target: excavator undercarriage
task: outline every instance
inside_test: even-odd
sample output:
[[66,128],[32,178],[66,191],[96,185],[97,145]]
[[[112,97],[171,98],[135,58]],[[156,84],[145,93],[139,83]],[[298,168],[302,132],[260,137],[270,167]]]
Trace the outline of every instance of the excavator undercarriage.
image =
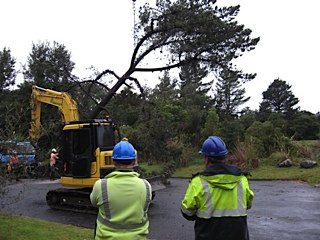
[[[92,206],[90,199],[90,194],[93,188],[59,188],[57,189],[51,190],[47,193],[46,197],[47,205],[52,209],[68,211],[84,213],[89,214],[97,214],[98,209]],[[165,184],[162,182],[163,178],[162,176],[154,176],[147,179],[151,185],[152,189],[152,200],[155,196],[155,192],[161,189],[165,189]]]
[[49,191],[46,196],[46,200],[49,207],[53,209],[70,211],[77,212],[93,214],[97,214],[97,208],[96,208],[91,205],[90,198],[91,188],[70,189],[66,188],[57,188],[59,189],[51,190]]

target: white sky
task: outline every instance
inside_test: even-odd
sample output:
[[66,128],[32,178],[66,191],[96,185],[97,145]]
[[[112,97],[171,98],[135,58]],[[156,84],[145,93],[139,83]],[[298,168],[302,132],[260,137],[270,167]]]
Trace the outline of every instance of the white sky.
[[[31,51],[32,43],[47,40],[51,42],[55,41],[65,45],[72,55],[72,59],[76,64],[75,74],[81,77],[88,77],[87,67],[93,66],[100,71],[107,69],[113,70],[120,75],[127,69],[133,48],[132,30],[133,22],[132,0],[93,0],[89,1],[79,0],[57,0],[53,1],[35,0],[0,0],[0,24],[1,28],[0,51],[5,47],[10,48],[19,65],[25,64],[27,57]],[[297,1],[265,0],[221,0],[220,5],[240,4],[241,8],[237,20],[253,31],[253,37],[260,36],[261,40],[255,50],[245,54],[239,61],[238,67],[244,71],[257,73],[256,79],[249,83],[245,84],[247,95],[252,97],[247,106],[257,110],[262,99],[262,94],[274,79],[279,78],[292,85],[292,92],[300,101],[299,105],[301,109],[316,113],[320,111],[320,96],[319,92],[320,82],[318,70],[320,51],[320,16],[318,12],[320,8],[320,1],[314,0]],[[155,85],[154,78],[147,74],[138,76],[142,84]],[[138,5],[146,0],[137,0]]]

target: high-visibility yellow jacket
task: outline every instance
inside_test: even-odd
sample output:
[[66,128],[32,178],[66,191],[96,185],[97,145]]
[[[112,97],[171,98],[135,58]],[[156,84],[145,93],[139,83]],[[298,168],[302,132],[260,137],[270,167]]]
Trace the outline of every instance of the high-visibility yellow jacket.
[[[248,239],[247,221],[246,223],[247,210],[251,207],[254,195],[249,186],[247,178],[243,175],[239,169],[229,165],[219,163],[206,169],[204,172],[197,175],[191,180],[188,187],[184,198],[181,204],[181,210],[184,217],[189,220],[196,220],[195,227],[196,235],[196,239]],[[233,234],[238,238],[228,237],[226,236],[233,231],[237,231],[242,232]],[[240,234],[247,236],[247,237],[241,237]],[[222,236],[220,238],[216,236]],[[202,238],[201,236],[206,236]]]
[[148,208],[151,200],[151,186],[146,180],[140,179],[138,173],[131,171],[114,171],[106,176],[104,179],[99,180],[95,183],[90,197],[91,203],[99,208],[95,238],[96,240],[105,239],[110,239],[125,240],[129,239],[136,240],[143,240],[147,238],[149,223],[147,215]]

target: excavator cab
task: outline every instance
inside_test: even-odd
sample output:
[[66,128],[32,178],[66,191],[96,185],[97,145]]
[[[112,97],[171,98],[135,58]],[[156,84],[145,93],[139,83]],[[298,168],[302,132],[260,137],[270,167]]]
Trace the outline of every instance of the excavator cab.
[[[63,129],[62,159],[64,166],[64,172],[66,177],[83,178],[90,178],[95,171],[92,171],[92,167],[104,165],[105,172],[108,168],[104,162],[98,161],[101,159],[96,154],[97,151],[102,152],[112,151],[113,147],[116,143],[117,140],[115,127],[114,127],[113,123],[103,119],[94,119],[96,120],[84,121],[76,121],[67,123]],[[109,169],[110,171],[113,169],[113,164]],[[104,174],[103,172],[100,172],[100,176]]]
[[61,157],[64,169],[64,173],[59,182],[68,189],[62,188],[51,190],[47,193],[46,199],[48,204],[51,208],[76,211],[81,212],[96,212],[96,209],[92,207],[89,196],[93,185],[96,181],[111,172],[115,169],[112,159],[112,151],[114,146],[119,139],[116,128],[112,122],[106,119],[96,119],[92,120],[67,122],[63,128],[63,137]]
[[64,168],[64,173],[61,179],[61,184],[65,186],[92,187],[94,182],[114,170],[114,164],[111,157],[112,155],[112,150],[114,146],[119,140],[118,132],[112,122],[106,119],[94,119],[92,120],[67,122],[63,128],[63,134],[62,155],[61,157]]

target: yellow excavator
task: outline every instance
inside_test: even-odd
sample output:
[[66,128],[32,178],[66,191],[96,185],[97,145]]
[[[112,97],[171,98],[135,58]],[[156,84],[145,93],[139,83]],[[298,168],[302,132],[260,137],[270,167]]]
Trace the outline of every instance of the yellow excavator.
[[[32,141],[36,141],[40,138],[41,118],[41,106],[43,103],[55,106],[59,109],[64,124],[62,133],[62,147],[61,156],[63,167],[63,175],[59,182],[65,187],[49,191],[46,197],[47,203],[51,208],[81,212],[95,212],[95,210],[91,205],[89,197],[92,187],[96,181],[114,170],[114,165],[111,157],[113,148],[119,138],[113,122],[109,119],[95,119],[83,121],[79,120],[79,113],[77,108],[77,104],[68,93],[55,91],[43,88],[33,85],[31,97],[31,120],[29,134]],[[161,183],[161,179],[155,177],[149,180],[154,190],[158,190],[164,187]]]

